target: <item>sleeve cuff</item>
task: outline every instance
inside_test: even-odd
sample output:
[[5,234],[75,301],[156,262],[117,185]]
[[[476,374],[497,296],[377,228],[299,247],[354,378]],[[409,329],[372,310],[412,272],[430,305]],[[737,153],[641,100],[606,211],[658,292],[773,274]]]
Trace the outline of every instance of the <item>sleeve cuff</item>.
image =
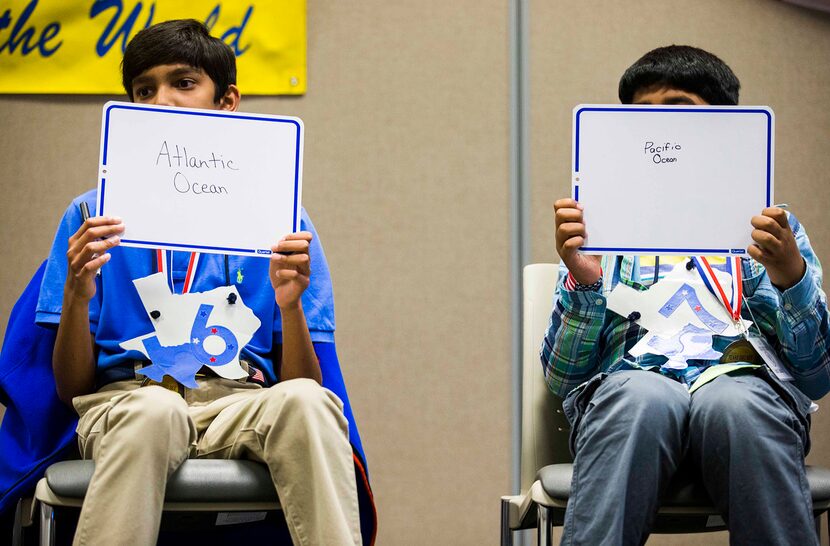
[[814,308],[819,297],[819,292],[808,265],[802,278],[798,283],[782,292],[781,293],[782,308],[788,321],[794,324],[801,321],[801,317],[805,311],[809,311]]
[[575,291],[563,290],[560,295],[560,300],[563,306],[566,310],[577,309],[588,310],[592,310],[597,313],[603,313],[606,306],[607,300],[600,292],[590,291]]

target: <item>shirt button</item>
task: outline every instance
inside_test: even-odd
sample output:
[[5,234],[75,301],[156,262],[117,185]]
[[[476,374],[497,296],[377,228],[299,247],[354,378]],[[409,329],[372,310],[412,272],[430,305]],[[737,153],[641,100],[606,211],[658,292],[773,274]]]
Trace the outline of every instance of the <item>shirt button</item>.
[[603,301],[603,300],[598,298],[598,299],[595,300],[596,305],[602,305]]
[[788,311],[791,310],[792,306],[790,303],[787,303],[783,305],[784,309]]

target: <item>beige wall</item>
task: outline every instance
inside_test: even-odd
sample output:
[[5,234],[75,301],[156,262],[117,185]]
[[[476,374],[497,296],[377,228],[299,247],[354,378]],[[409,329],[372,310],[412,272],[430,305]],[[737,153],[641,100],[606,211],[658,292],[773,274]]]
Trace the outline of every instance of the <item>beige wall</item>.
[[[243,109],[302,116],[306,124],[305,203],[325,244],[336,290],[339,352],[367,453],[380,516],[379,544],[497,544],[498,496],[509,491],[510,337],[509,309],[508,138],[508,1],[477,0],[404,2],[311,0],[308,5],[309,91],[303,98],[243,98]],[[689,42],[715,51],[731,64],[744,84],[743,103],[768,103],[776,110],[778,126],[777,195],[803,219],[824,262],[830,258],[827,191],[829,111],[825,108],[830,81],[830,19],[771,0],[683,1],[640,4],[588,1],[582,3],[529,1],[531,61],[532,260],[554,260],[549,209],[555,197],[569,193],[570,111],[578,102],[615,102],[616,82],[623,69],[653,45]],[[73,196],[94,185],[99,143],[100,106],[107,97],[5,97],[0,97],[1,220],[0,245],[7,262],[0,272],[0,317],[4,323],[15,298],[48,249],[58,217]],[[815,427],[815,461],[830,464],[826,418],[819,412]],[[693,544],[691,537],[659,537],[653,544]]]
[[[552,204],[557,198],[570,195],[572,109],[578,103],[617,103],[617,81],[625,69],[651,48],[674,43],[699,46],[721,56],[733,69],[742,82],[741,104],[769,104],[776,113],[775,201],[786,202],[807,227],[814,247],[825,265],[830,263],[830,223],[827,219],[830,202],[830,111],[827,107],[830,85],[830,16],[770,0],[667,0],[641,3],[588,0],[580,2],[552,2],[537,0],[530,2],[531,95],[532,261],[557,261],[553,240]],[[814,448],[810,461],[830,465],[830,418],[825,407],[815,417],[813,429]],[[665,536],[652,538],[648,544],[697,544],[698,538]],[[727,543],[725,533],[707,537],[707,542]]]

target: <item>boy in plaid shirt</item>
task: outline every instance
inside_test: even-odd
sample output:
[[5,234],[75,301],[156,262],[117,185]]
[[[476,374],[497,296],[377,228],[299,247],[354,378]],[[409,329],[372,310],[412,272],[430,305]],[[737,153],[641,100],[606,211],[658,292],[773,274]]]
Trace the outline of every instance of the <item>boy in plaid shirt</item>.
[[[825,293],[821,290],[821,266],[799,221],[780,207],[766,208],[750,220],[753,244],[747,249],[751,259],[741,259],[745,300],[741,312],[782,361],[784,382],[759,358],[727,365],[713,358],[691,358],[684,364],[670,363],[664,354],[628,354],[648,332],[638,324],[636,312],[624,317],[607,309],[607,293],[621,283],[642,291],[639,297],[673,268],[672,258],[625,256],[599,258],[578,253],[586,235],[582,206],[570,198],[555,202],[556,248],[562,262],[559,285],[541,354],[546,381],[555,394],[565,397],[563,407],[572,426],[571,449],[575,456],[572,490],[566,513],[562,544],[643,544],[649,536],[662,495],[681,463],[692,466],[728,525],[732,544],[816,544],[810,491],[806,481],[804,458],[809,449],[810,401],[830,391],[829,325]],[[737,105],[740,83],[726,63],[708,52],[688,46],[671,46],[652,50],[630,67],[620,80],[619,95],[622,103],[668,105]],[[738,337],[712,336],[712,349],[719,353]]]

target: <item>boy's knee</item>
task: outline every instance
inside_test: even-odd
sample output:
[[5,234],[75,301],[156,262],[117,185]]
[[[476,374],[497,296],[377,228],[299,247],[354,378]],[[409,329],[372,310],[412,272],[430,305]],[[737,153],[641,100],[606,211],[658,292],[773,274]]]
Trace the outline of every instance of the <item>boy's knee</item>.
[[316,381],[309,379],[294,379],[278,384],[278,388],[272,387],[265,399],[269,412],[276,412],[305,419],[319,419],[334,416],[345,421],[343,414],[343,404],[335,394],[319,385]]

